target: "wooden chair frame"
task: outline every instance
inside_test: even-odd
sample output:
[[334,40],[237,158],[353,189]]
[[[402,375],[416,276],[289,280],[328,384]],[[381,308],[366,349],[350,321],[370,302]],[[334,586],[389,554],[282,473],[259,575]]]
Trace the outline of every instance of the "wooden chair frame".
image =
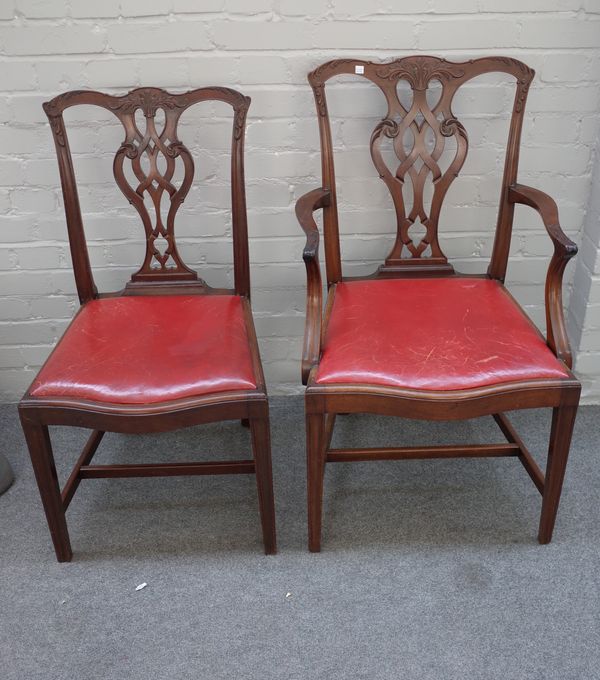
[[[527,205],[537,210],[555,248],[546,277],[545,296],[548,347],[570,370],[572,362],[562,307],[562,276],[567,262],[577,253],[577,246],[561,231],[556,202],[541,191],[517,183],[518,158],[525,103],[534,71],[518,60],[505,57],[489,57],[457,63],[429,56],[413,56],[382,63],[345,58],[324,63],[308,75],[317,107],[322,161],[322,186],[299,198],[295,212],[307,238],[303,256],[307,273],[307,309],[302,361],[302,378],[307,387],[305,395],[307,442],[309,550],[320,551],[325,463],[330,462],[466,457],[517,456],[542,496],[542,506],[538,537],[541,544],[550,542],[556,517],[581,387],[571,371],[566,379],[521,381],[463,390],[433,391],[393,388],[370,384],[317,384],[315,378],[337,284],[354,278],[390,278],[457,275],[440,248],[437,236],[437,223],[445,193],[462,166],[468,147],[467,133],[452,111],[452,98],[459,87],[475,76],[498,71],[516,78],[516,88],[509,133],[494,246],[487,274],[480,276],[504,283],[510,246],[515,203]],[[371,154],[377,170],[392,194],[398,223],[396,243],[384,264],[370,277],[344,277],[342,273],[332,138],[325,92],[325,81],[336,75],[358,73],[379,87],[387,99],[388,112],[371,136]],[[456,420],[492,415],[508,442],[494,445],[452,445],[433,447],[345,449],[330,448],[337,413],[370,413],[428,420]],[[553,410],[546,474],[541,471],[504,411],[551,406]],[[398,138],[410,127],[416,139],[411,153],[394,146],[401,164],[396,175],[384,164],[379,146],[383,137]],[[324,314],[319,259],[319,232],[313,213],[322,209],[328,293]],[[454,136],[457,154],[444,174],[436,163],[444,147],[444,138]],[[407,216],[399,180],[411,176],[414,192],[413,211]],[[413,104],[409,111],[398,100],[397,83],[405,79],[413,89]],[[432,79],[441,82],[443,92],[437,105],[430,109],[424,94]],[[435,187],[429,215],[423,207],[423,186],[429,171],[435,178]],[[427,230],[421,241],[414,244],[407,230],[418,216]],[[435,132],[435,149],[430,153],[421,134],[425,123]],[[419,156],[424,161],[420,172],[413,164]],[[426,121],[420,125],[416,119],[420,109]],[[432,254],[423,255],[428,246]]]
[[[244,183],[244,144],[245,120],[251,99],[232,89],[221,87],[207,87],[174,95],[157,88],[139,88],[119,97],[92,91],[71,91],[56,97],[43,105],[53,132],[58,159],[72,260],[80,303],[84,305],[93,299],[123,295],[241,295],[249,342],[252,363],[257,383],[256,389],[222,392],[152,404],[118,404],[59,397],[36,397],[27,392],[19,404],[19,412],[58,561],[71,561],[72,554],[65,513],[81,480],[90,478],[233,474],[256,474],[265,553],[276,553],[275,518],[272,480],[268,400],[251,311],[247,225]],[[125,139],[115,156],[113,168],[117,184],[139,213],[146,233],[146,256],[140,269],[121,292],[98,294],[91,270],[70,149],[63,119],[63,110],[76,105],[95,105],[113,112],[125,128]],[[181,114],[193,104],[213,100],[224,102],[233,108],[231,183],[235,289],[212,288],[182,262],[176,247],[174,222],[176,214],[192,183],[194,166],[191,154],[177,136],[177,125]],[[158,433],[201,424],[237,418],[250,428],[254,458],[245,460],[134,465],[89,465],[106,431],[125,433]],[[89,428],[93,430],[64,488],[60,491],[48,429],[48,425],[65,425]],[[178,190],[171,182],[177,157],[183,162],[185,174]],[[154,226],[143,201],[144,192],[148,192],[156,209],[158,223]],[[164,192],[169,194],[170,203],[166,227],[160,215],[160,199]],[[130,186],[123,167],[128,159],[140,185]],[[158,108],[166,113],[163,132],[156,130],[155,119]],[[136,110],[143,111],[147,130],[139,130],[135,121]],[[146,173],[139,164],[145,152],[150,160],[150,170]],[[162,173],[157,166],[158,153],[163,155],[167,169]],[[163,253],[154,243],[161,238],[167,243]]]

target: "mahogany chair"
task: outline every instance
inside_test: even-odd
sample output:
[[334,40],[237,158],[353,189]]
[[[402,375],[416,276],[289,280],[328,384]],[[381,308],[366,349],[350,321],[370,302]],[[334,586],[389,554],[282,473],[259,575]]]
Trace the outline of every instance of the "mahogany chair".
[[[19,405],[20,416],[58,561],[71,561],[72,554],[65,513],[82,478],[233,474],[255,473],[256,477],[265,553],[276,553],[275,521],[272,482],[268,401],[250,305],[249,262],[243,160],[245,122],[250,100],[232,88],[208,87],[174,95],[158,88],[139,88],[121,97],[90,91],[70,91],[43,104],[52,128],[58,159],[72,260],[81,307]],[[111,111],[123,126],[126,135],[114,158],[113,168],[117,186],[138,212],[145,230],[146,246],[143,264],[120,293],[98,293],[91,270],[70,150],[62,112],[75,105],[95,105]],[[213,100],[224,102],[233,108],[231,182],[234,267],[234,289],[212,288],[181,260],[175,241],[175,217],[193,182],[194,158],[177,134],[180,115],[196,103]],[[133,465],[89,465],[106,431],[125,433],[157,433],[216,421],[238,419],[250,427],[253,458],[244,460]],[[78,426],[93,430],[64,488],[60,492],[48,429],[49,425]],[[164,111],[164,128],[155,121],[158,109]],[[181,164],[183,179],[179,183],[174,179],[177,164]],[[138,109],[143,113],[143,124],[135,122]],[[166,217],[161,211],[161,198],[168,207]],[[144,198],[154,207],[148,212]]]
[[[535,72],[520,61],[500,56],[455,63],[429,56],[414,56],[381,63],[342,58],[322,64],[308,75],[317,107],[322,159],[322,186],[299,198],[295,211],[308,240],[303,254],[308,282],[306,326],[301,373],[306,390],[309,549],[320,551],[325,462],[337,462],[432,458],[517,456],[543,497],[538,541],[548,543],[552,536],[581,388],[570,369],[572,362],[562,309],[562,279],[565,266],[578,250],[560,228],[555,201],[540,190],[516,183],[519,149],[526,96]],[[457,273],[442,251],[438,238],[438,221],[445,195],[464,163],[468,147],[467,131],[452,112],[452,100],[459,87],[477,75],[499,72],[515,77],[516,85],[493,250],[487,274],[476,276]],[[349,277],[342,274],[332,139],[325,90],[326,80],[341,74],[359,74],[382,90],[388,109],[371,134],[370,153],[377,172],[391,193],[397,221],[397,236],[390,254],[372,276]],[[433,447],[340,449],[330,447],[336,414],[361,412],[431,420],[453,420],[492,415],[508,442],[488,445],[451,445]],[[545,286],[547,337],[543,337],[504,286],[515,204],[525,204],[537,210],[554,246]],[[546,473],[542,472],[506,416],[504,411],[551,406],[553,410]],[[319,233],[313,214],[322,209],[328,293],[323,314],[321,277],[318,257]],[[448,138],[454,138],[455,150],[445,171],[438,164]],[[401,79],[412,89],[412,103],[403,107],[396,90]],[[426,96],[433,80],[441,84],[440,99],[430,107]],[[383,156],[386,143],[395,153],[399,166],[389,169]],[[426,234],[416,238],[410,228],[420,221]],[[427,182],[433,183],[429,208],[423,196]]]

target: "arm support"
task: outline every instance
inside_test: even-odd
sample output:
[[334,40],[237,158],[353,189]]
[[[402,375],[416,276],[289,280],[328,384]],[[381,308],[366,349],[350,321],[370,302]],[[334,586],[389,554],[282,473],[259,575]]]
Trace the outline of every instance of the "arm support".
[[509,188],[508,198],[511,203],[517,203],[527,205],[537,210],[554,245],[554,252],[548,268],[545,287],[545,298],[547,333],[547,343],[556,355],[560,359],[570,368],[572,367],[572,356],[565,324],[562,300],[562,281],[565,268],[568,262],[577,252],[577,246],[565,235],[560,226],[558,216],[558,209],[554,200],[542,191],[524,185],[516,184]]
[[307,276],[307,293],[306,318],[302,360],[302,382],[306,385],[311,368],[318,363],[320,354],[322,315],[322,283],[318,256],[319,244],[319,231],[313,215],[314,211],[326,207],[330,204],[330,191],[320,188],[309,192],[301,197],[296,204],[296,216],[307,238],[303,253]]

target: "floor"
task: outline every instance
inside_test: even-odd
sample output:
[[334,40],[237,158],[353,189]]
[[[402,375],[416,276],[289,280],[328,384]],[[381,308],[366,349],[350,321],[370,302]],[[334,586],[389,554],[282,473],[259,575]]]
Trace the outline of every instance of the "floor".
[[[71,564],[56,563],[14,406],[0,406],[1,447],[15,469],[16,482],[0,499],[0,676],[5,680],[127,678],[131,680],[194,679],[412,679],[592,680],[600,678],[600,407],[580,408],[554,541],[543,547],[535,541],[541,497],[516,459],[381,462],[330,465],[326,477],[323,552],[315,555],[306,550],[304,438],[301,397],[272,398],[272,429],[279,554],[268,558],[262,554],[253,476],[83,481],[67,514],[75,556]],[[234,422],[148,438],[107,434],[94,462],[148,462],[166,457],[176,460],[217,453],[234,458],[249,450],[248,431]],[[430,424],[367,416],[339,417],[333,444],[347,446],[503,441],[491,418],[463,423]],[[543,459],[549,424],[547,411],[515,413],[513,420],[529,445]],[[64,478],[85,439],[85,431],[54,428],[52,432],[60,474]]]

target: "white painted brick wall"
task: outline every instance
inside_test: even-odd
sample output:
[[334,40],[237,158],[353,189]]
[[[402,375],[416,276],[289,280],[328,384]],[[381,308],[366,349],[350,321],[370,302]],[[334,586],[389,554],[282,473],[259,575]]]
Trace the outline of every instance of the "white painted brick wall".
[[[0,5],[0,400],[18,399],[77,308],[53,143],[40,103],[69,88],[95,88],[120,94],[135,86],[162,86],[179,91],[212,83],[238,87],[253,99],[248,120],[246,163],[254,311],[267,378],[273,393],[299,390],[299,358],[304,316],[305,282],[301,253],[303,240],[293,212],[295,199],[319,183],[318,135],[313,100],[305,74],[323,61],[340,56],[383,59],[424,51],[457,60],[495,53],[518,57],[536,69],[524,132],[521,179],[555,195],[566,232],[583,245],[579,265],[568,269],[566,299],[578,351],[577,368],[584,380],[587,401],[600,401],[600,261],[598,257],[598,198],[591,202],[592,167],[598,155],[600,96],[600,4],[595,0],[187,0],[1,0]],[[441,224],[442,246],[460,269],[484,272],[491,251],[504,146],[512,93],[505,81],[487,77],[461,94],[454,107],[469,131],[472,147],[461,177],[449,193]],[[341,226],[347,273],[366,273],[380,262],[392,242],[390,201],[368,158],[367,145],[373,122],[384,114],[364,86],[337,84],[331,91],[332,125],[339,156]],[[95,280],[103,291],[120,287],[139,263],[143,245],[141,225],[111,179],[111,160],[123,134],[109,115],[82,110],[68,117]],[[214,286],[232,282],[227,171],[229,129],[224,107],[214,105],[184,116],[181,135],[198,155],[196,184],[181,212],[178,226],[182,253]],[[543,284],[551,246],[535,212],[518,208],[508,284],[539,325],[544,327]]]
[[598,387],[600,380],[600,136],[599,134],[592,178],[592,189],[584,221],[581,242],[580,255],[575,272],[573,293],[568,318],[576,350],[575,369],[582,378],[584,399],[597,399]]

